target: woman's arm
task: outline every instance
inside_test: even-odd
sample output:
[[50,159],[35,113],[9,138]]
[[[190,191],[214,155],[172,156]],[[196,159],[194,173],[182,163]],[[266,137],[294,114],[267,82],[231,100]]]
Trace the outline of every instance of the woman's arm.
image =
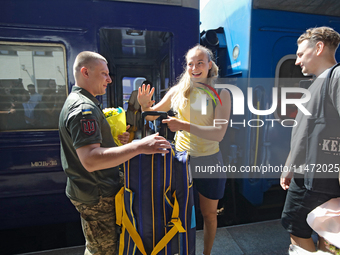
[[11,108],[11,109],[7,111],[8,110],[4,111],[0,111],[0,114],[11,114],[16,112],[17,111],[13,108]]
[[[212,126],[202,126],[190,123],[190,122],[183,121],[176,118],[170,117],[169,119],[163,120],[163,123],[167,123],[170,130],[174,132],[180,130],[184,130],[201,138],[209,140],[216,141],[220,142],[223,138],[228,127],[228,123],[224,124],[218,124],[222,122],[221,121]],[[231,106],[230,94],[227,90],[223,89],[220,94],[221,102],[222,100],[222,105],[218,104],[215,109],[215,115],[214,119],[219,119],[226,120],[226,122],[229,122]]]

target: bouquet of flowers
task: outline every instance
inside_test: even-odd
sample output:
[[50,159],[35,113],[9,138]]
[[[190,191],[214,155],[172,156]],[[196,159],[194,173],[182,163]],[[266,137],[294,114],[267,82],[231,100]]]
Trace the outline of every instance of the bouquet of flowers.
[[120,108],[107,108],[103,109],[103,112],[111,128],[111,132],[115,142],[118,146],[122,145],[117,136],[123,134],[126,130],[126,117],[125,112],[123,108],[119,107]]

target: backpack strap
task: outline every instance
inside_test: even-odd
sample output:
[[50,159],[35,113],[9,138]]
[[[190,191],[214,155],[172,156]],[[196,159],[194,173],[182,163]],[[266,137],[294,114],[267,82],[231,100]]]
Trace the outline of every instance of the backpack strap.
[[171,220],[168,224],[168,226],[172,226],[172,228],[165,235],[157,244],[154,248],[151,254],[152,255],[157,255],[171,240],[176,234],[177,232],[182,233],[186,232],[187,231],[183,228],[182,223],[179,217],[179,204],[176,195],[176,190],[173,194],[174,202]]
[[[116,212],[116,223],[120,226],[124,226],[139,250],[143,255],[147,255],[144,247],[143,242],[140,236],[131,222],[127,214],[125,209],[124,198],[124,186],[118,193],[115,198]],[[172,214],[171,219],[167,226],[172,226],[168,233],[159,241],[152,251],[151,255],[155,255],[159,253],[171,240],[175,236],[177,232],[182,233],[186,232],[182,225],[182,223],[179,217],[179,204],[176,195],[176,191],[173,194],[174,201]],[[119,254],[122,254],[123,248],[120,247]],[[119,245],[121,246],[123,242]],[[124,234],[124,231],[121,233]]]
[[[130,194],[130,201],[132,204],[132,200],[133,192],[129,188],[127,179],[123,188],[122,187],[115,197],[116,215],[116,224],[122,227],[122,230],[120,236],[121,241],[119,245],[119,255],[122,255],[124,251],[124,241],[125,229],[132,239],[135,245],[143,255],[147,255],[142,239],[136,229],[135,223],[131,221],[129,217],[125,206],[124,195],[127,196]],[[153,252],[152,250],[151,255],[155,255],[159,253],[173,238],[177,233],[185,233],[186,231],[183,226],[179,216],[180,212],[179,203],[177,199],[176,192],[177,191],[173,192],[172,196],[174,200],[173,204],[168,200],[166,194],[170,190],[170,186],[165,192],[164,197],[172,208],[171,219],[167,224],[170,229],[154,247]],[[175,154],[173,149],[169,151],[171,159]],[[129,170],[129,164],[124,170]],[[164,155],[164,160],[165,162],[166,155]]]
[[[117,225],[125,227],[137,247],[143,255],[147,255],[141,238],[129,219],[125,209],[124,198],[124,191],[125,187],[122,187],[115,197],[116,215],[116,223]],[[124,247],[123,248],[124,242],[124,238],[122,238],[120,243],[119,252],[120,255],[123,253]],[[120,235],[124,235],[124,229]]]

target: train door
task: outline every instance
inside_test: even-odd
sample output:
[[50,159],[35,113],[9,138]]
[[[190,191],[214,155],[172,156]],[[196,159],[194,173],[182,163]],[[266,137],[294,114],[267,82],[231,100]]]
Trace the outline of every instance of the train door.
[[[252,173],[251,179],[243,180],[242,191],[245,197],[254,205],[260,205],[264,203],[265,193],[267,198],[281,195],[281,188],[279,185],[281,170],[285,164],[290,148],[290,142],[292,127],[296,124],[294,119],[297,113],[297,107],[291,103],[286,106],[286,114],[282,115],[281,102],[281,89],[289,87],[296,88],[302,86],[303,82],[311,78],[310,76],[304,76],[301,72],[301,67],[295,65],[295,61],[296,57],[295,53],[297,49],[296,43],[298,36],[282,33],[281,35],[277,34],[276,38],[271,36],[272,40],[268,45],[265,55],[270,56],[266,62],[269,67],[266,71],[268,78],[255,78],[251,79],[254,92],[253,95],[254,109],[257,101],[259,104],[259,109],[269,109],[271,106],[277,108],[271,115],[260,117],[254,114],[253,118],[261,118],[264,124],[261,128],[251,128],[250,144],[253,156],[250,162],[256,162],[252,165],[262,167],[270,167],[270,171]],[[284,96],[290,99],[297,99],[301,97],[302,93],[288,93]],[[277,99],[274,106],[273,97]],[[278,89],[275,93],[273,88]]]
[[[297,37],[291,36],[282,37],[277,41],[273,47],[273,54],[272,56],[273,68],[275,68],[275,86],[278,90],[278,97],[277,110],[274,112],[273,117],[276,121],[272,128],[269,128],[266,140],[270,142],[271,152],[268,157],[268,163],[272,165],[277,165],[284,164],[288,155],[290,148],[290,141],[292,126],[295,125],[294,119],[295,119],[297,112],[297,107],[292,104],[286,105],[286,114],[282,116],[281,101],[281,89],[285,87],[302,87],[307,88],[306,84],[311,80],[312,76],[304,76],[301,71],[301,67],[296,65],[295,64],[296,57],[295,53],[297,49],[296,43]],[[286,98],[301,98],[302,94],[300,93],[288,93]]]
[[121,106],[127,109],[127,105],[131,92],[139,87],[144,80],[150,81],[155,88],[154,99],[158,102],[167,90],[171,76],[174,71],[172,60],[172,33],[160,31],[121,29],[100,29],[100,53],[107,59],[111,76],[113,79],[113,85],[108,87],[106,99],[108,107],[117,107]]

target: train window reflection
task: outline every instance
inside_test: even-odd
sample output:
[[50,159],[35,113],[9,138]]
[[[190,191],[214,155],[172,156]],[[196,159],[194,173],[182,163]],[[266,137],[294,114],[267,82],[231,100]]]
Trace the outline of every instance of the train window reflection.
[[[0,131],[21,131],[30,130],[57,129],[59,114],[67,95],[66,67],[65,50],[63,45],[53,44],[41,44],[4,42],[0,42],[0,64],[2,67],[0,70]],[[17,54],[3,54],[7,52],[11,53],[15,52]]]
[[[304,82],[310,80],[313,76],[305,76],[301,71],[301,67],[295,65],[296,57],[295,55],[289,55],[283,58],[279,62],[277,66],[276,77],[276,85],[279,89],[278,90],[278,103],[276,115],[282,120],[287,119],[295,119],[298,108],[294,105],[290,104],[286,106],[286,115],[281,115],[281,92],[280,87],[301,87]],[[301,98],[302,94],[300,93],[288,93],[286,97],[291,99],[296,98]]]
[[161,66],[161,88],[160,90],[161,96],[162,99],[166,93],[167,92],[169,88],[170,72],[169,73],[170,68],[169,61],[169,57],[167,57],[162,61]]
[[[127,111],[130,98],[132,92],[138,90],[138,89],[146,79],[143,77],[125,77],[122,79],[123,89],[123,107],[125,111]],[[136,102],[136,98],[134,98],[133,101],[134,104]]]

